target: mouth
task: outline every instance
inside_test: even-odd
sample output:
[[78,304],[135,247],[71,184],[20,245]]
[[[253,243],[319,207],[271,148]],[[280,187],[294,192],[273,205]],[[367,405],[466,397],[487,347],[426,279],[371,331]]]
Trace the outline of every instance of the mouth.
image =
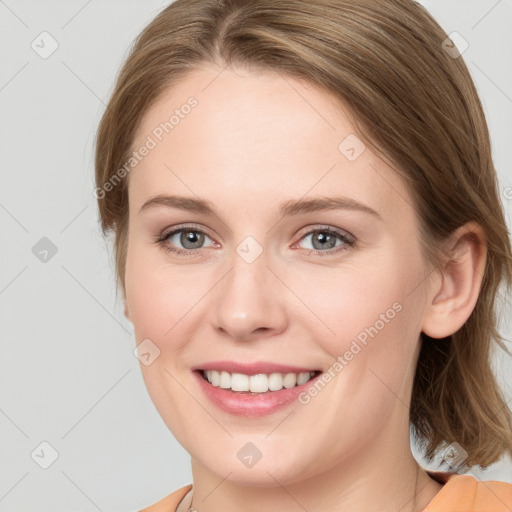
[[224,360],[207,362],[192,368],[192,373],[202,393],[214,406],[232,415],[250,418],[262,417],[273,414],[286,407],[303,407],[297,398],[311,386],[314,386],[317,380],[321,378],[323,371],[313,368],[263,361],[254,362],[243,361]]
[[303,372],[289,372],[285,373],[277,372],[268,373],[246,374],[233,372],[229,372],[225,370],[208,370],[200,369],[196,370],[203,380],[216,387],[239,394],[256,395],[279,392],[284,389],[291,389],[305,384],[322,373],[320,370],[314,370]]

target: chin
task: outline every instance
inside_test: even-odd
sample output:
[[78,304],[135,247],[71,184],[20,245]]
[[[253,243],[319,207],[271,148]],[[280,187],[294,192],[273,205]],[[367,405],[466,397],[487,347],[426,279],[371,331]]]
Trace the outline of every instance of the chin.
[[276,487],[293,484],[311,476],[312,468],[307,465],[305,461],[297,460],[289,454],[294,452],[291,448],[280,453],[272,454],[269,447],[260,459],[247,466],[237,457],[238,447],[232,456],[226,456],[228,448],[220,458],[216,456],[212,457],[210,452],[207,457],[202,457],[196,460],[210,472],[217,474],[219,478],[237,484],[250,487]]

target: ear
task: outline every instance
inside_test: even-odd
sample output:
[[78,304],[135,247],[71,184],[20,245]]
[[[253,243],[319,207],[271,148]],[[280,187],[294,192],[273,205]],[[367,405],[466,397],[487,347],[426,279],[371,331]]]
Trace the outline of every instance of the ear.
[[487,256],[487,239],[484,229],[475,222],[469,222],[452,233],[444,245],[444,254],[443,263],[437,271],[432,274],[422,328],[422,332],[433,338],[443,338],[452,335],[461,328],[472,313],[478,298],[483,278]]
[[122,296],[124,307],[124,314],[126,318],[130,321],[131,321],[130,314],[127,302],[126,295],[126,290],[123,284],[122,289]]
[[124,314],[127,319],[131,321],[130,315],[129,313],[129,309],[125,298],[124,301]]

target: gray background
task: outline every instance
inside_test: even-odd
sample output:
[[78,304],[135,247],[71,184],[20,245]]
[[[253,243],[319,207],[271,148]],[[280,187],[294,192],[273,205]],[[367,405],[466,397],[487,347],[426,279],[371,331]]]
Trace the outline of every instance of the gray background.
[[[135,345],[131,325],[124,319],[121,301],[115,295],[112,250],[100,233],[93,189],[93,139],[116,75],[134,38],[168,1],[0,1],[0,97],[2,116],[0,162],[1,182],[0,195],[1,249],[0,282],[1,333],[0,470],[0,511],[129,511],[144,507],[191,481],[188,455],[168,431],[148,397],[133,350]],[[478,87],[489,122],[494,154],[509,224],[512,207],[511,135],[512,131],[512,0],[450,1],[439,0],[423,2],[447,32],[458,31],[470,45],[463,55]],[[483,472],[471,472],[479,478],[512,482],[512,461],[505,460]],[[496,358],[496,369],[508,398],[512,399],[511,359],[500,354]],[[59,43],[55,52],[44,60],[30,45],[45,30]],[[47,470],[39,466],[51,462],[52,450],[41,442],[49,443],[59,456]],[[58,250],[44,255],[46,236]],[[512,326],[503,324],[503,334],[510,340]]]

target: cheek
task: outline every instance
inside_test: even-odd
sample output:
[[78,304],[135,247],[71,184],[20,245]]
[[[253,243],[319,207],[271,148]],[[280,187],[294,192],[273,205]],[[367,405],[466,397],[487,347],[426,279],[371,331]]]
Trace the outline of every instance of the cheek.
[[197,326],[198,303],[208,290],[203,278],[191,279],[191,272],[185,272],[177,266],[167,265],[156,251],[135,243],[127,251],[125,283],[126,287],[126,300],[134,330],[137,345],[148,338],[160,351],[158,357],[148,365],[141,364],[140,367],[145,384],[152,401],[169,428],[177,438],[183,441],[187,439],[187,431],[194,423],[204,421],[204,410],[191,407],[189,394],[184,393],[182,385],[188,377],[183,363],[188,341],[192,338],[190,330]]
[[[313,335],[318,347],[329,356],[335,394],[352,411],[359,429],[370,429],[377,419],[386,417],[396,400],[396,396],[403,396],[403,402],[407,400],[402,391],[411,378],[413,356],[417,347],[421,325],[422,299],[419,285],[423,271],[421,259],[411,259],[412,250],[407,256],[389,250],[387,258],[382,252],[377,261],[360,262],[350,268],[341,267],[328,273],[324,269],[302,281],[297,292],[313,313],[306,312],[307,320],[301,320],[304,332],[311,332],[311,326],[316,326]],[[316,405],[327,406],[321,398]],[[363,410],[358,406],[362,402],[368,405]]]
[[207,291],[204,279],[195,274],[184,272],[179,267],[163,264],[161,255],[154,254],[158,251],[147,251],[135,245],[129,248],[127,255],[125,280],[126,284],[126,300],[138,343],[143,338],[154,339],[157,344],[159,340],[172,336],[173,331],[181,327],[181,322],[190,320],[194,315],[194,306]]
[[[310,326],[319,325],[316,329],[319,341],[328,346],[331,355],[349,349],[350,341],[357,338],[363,342],[377,332],[392,331],[396,334],[403,333],[400,337],[405,338],[408,333],[404,331],[405,326],[419,321],[420,304],[415,293],[411,293],[420,281],[421,270],[418,264],[406,265],[397,254],[391,254],[386,258],[381,256],[377,262],[369,258],[350,266],[341,265],[337,268],[319,268],[305,272],[290,271],[284,275],[284,281],[294,283],[294,293],[300,298],[303,305],[299,304],[297,308],[302,308],[302,322],[309,322]],[[418,311],[416,320],[411,312]]]

